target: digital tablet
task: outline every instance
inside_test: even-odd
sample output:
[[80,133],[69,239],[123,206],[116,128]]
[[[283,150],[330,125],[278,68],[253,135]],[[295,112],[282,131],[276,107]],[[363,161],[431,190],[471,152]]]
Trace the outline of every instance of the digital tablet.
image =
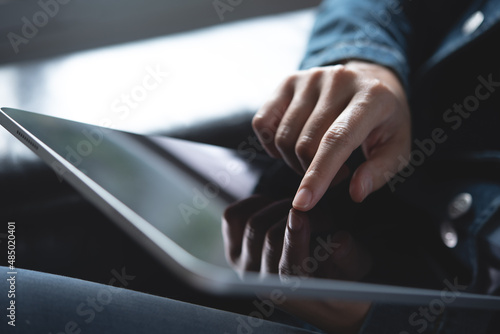
[[[229,205],[258,193],[278,199],[296,188],[297,178],[278,161],[261,154],[251,141],[243,143],[235,150],[165,137],[140,135],[9,108],[1,108],[0,123],[13,135],[39,156],[54,172],[61,182],[67,182],[154,256],[166,267],[196,288],[212,293],[239,295],[280,293],[287,296],[377,301],[389,303],[426,304],[443,298],[443,293],[451,291],[456,283],[452,279],[439,286],[420,286],[411,282],[397,286],[393,280],[384,281],[383,273],[359,282],[336,279],[306,277],[284,280],[276,275],[268,275],[264,278],[256,273],[246,273],[242,279],[228,264],[224,251],[224,242],[221,229],[221,218]],[[455,291],[452,306],[474,308],[500,309],[500,297]],[[355,225],[358,230],[353,233],[369,243],[374,230],[373,223],[364,234],[363,224]],[[336,200],[328,205],[341,214],[351,215],[349,205]]]

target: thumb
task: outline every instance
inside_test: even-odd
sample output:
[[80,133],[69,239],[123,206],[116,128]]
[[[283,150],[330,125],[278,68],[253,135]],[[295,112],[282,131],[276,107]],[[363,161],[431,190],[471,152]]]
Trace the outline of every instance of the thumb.
[[368,159],[357,168],[352,177],[349,190],[351,198],[356,202],[361,202],[369,195],[373,192],[383,187],[390,180],[393,175],[406,166],[410,152],[410,145],[398,140],[393,140],[376,149],[372,150]]

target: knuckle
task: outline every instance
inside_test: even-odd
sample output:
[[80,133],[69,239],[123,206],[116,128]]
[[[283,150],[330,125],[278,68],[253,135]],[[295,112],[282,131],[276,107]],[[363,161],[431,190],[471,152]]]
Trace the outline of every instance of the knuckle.
[[282,242],[284,235],[284,228],[280,228],[283,226],[279,225],[281,226],[270,228],[266,233],[266,240],[268,244],[274,246]]
[[256,133],[256,134],[260,136],[264,136],[264,135],[273,137],[277,129],[278,129],[281,118],[284,113],[280,111],[276,107],[264,113],[259,113],[254,116],[252,120],[252,127]]
[[269,125],[270,119],[269,121],[269,116],[265,114],[258,114],[254,116],[252,120],[252,126],[255,130],[259,130],[268,127]]
[[303,177],[309,181],[307,182],[314,183],[314,181],[319,182],[324,182],[324,181],[329,179],[328,172],[323,166],[314,165],[310,165],[308,170]]
[[379,79],[370,79],[366,84],[366,89],[367,93],[369,96],[382,97],[382,98],[387,97],[393,95],[390,89],[384,82]]
[[314,82],[320,80],[323,76],[325,72],[325,69],[320,67],[313,67],[303,72],[307,77],[308,80]]
[[370,79],[367,83],[367,88],[370,93],[375,94],[384,94],[388,92],[388,88],[380,79],[374,78],[372,79]]
[[239,210],[237,206],[233,204],[226,208],[223,214],[223,224],[229,228],[232,224],[232,222],[236,220],[238,218],[238,214]]
[[[357,118],[355,117],[361,118],[367,116],[365,115],[373,110],[374,110],[373,103],[372,99],[365,94],[365,96],[360,99],[354,103],[350,111],[351,117],[352,118]],[[345,124],[339,123],[339,127],[341,127],[345,129],[350,129],[345,131],[349,132],[353,128],[347,124]]]
[[302,136],[297,142],[295,146],[295,151],[296,155],[300,160],[304,162],[311,162],[315,154],[315,151],[312,145],[312,140],[313,139],[308,136]]
[[332,91],[340,91],[344,90],[351,85],[351,83],[356,79],[357,73],[353,70],[343,65],[334,65],[329,71],[328,85]]
[[293,144],[291,141],[290,136],[291,128],[288,126],[280,126],[275,136],[275,144],[278,149],[286,151],[289,151]]
[[244,237],[250,241],[257,240],[263,235],[265,231],[263,231],[264,227],[265,224],[263,224],[262,219],[251,217],[247,222],[246,227],[245,225]]
[[345,81],[346,80],[350,80],[354,78],[356,74],[353,70],[341,64],[340,64],[330,67],[331,75],[335,80]]
[[302,73],[298,71],[294,73],[293,73],[284,79],[283,84],[284,87],[290,87],[295,85],[301,74]]
[[341,147],[348,146],[352,145],[354,138],[350,126],[347,124],[338,122],[339,123],[327,130],[322,140],[323,144],[329,147],[336,146]]
[[277,257],[280,255],[281,251],[281,250],[276,244],[276,242],[274,242],[271,240],[267,238],[266,239],[264,244],[264,248],[263,253],[267,255],[266,256],[270,258]]
[[244,234],[244,238],[248,240],[248,241],[252,241],[256,239],[257,238],[258,232],[257,227],[256,227],[254,222],[253,225],[251,220],[246,226],[245,229]]
[[378,79],[372,79],[367,83],[366,94],[366,108],[370,108],[370,101],[377,100],[379,104],[383,104],[384,108],[379,109],[384,113],[388,113],[397,108],[397,98],[393,92],[386,83]]

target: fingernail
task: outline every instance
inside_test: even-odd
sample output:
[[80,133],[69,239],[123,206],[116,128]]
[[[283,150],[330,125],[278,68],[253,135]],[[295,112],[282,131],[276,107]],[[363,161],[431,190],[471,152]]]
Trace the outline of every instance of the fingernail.
[[293,209],[291,209],[288,216],[288,225],[289,229],[295,232],[297,232],[301,230],[303,226],[303,221],[299,214]]
[[373,189],[373,185],[372,180],[371,178],[366,178],[362,184],[362,192],[363,196],[361,200],[362,201],[371,193]]
[[304,211],[308,210],[310,204],[312,199],[312,194],[310,190],[306,188],[303,188],[299,190],[299,191],[296,195],[292,203],[293,207],[299,210]]

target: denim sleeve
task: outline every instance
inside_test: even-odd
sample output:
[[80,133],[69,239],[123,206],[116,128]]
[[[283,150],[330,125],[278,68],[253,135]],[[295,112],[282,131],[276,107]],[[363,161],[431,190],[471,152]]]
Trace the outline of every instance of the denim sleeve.
[[408,77],[409,71],[407,59],[408,46],[408,39],[411,29],[401,2],[397,0],[325,0],[319,8],[315,24],[305,57],[301,65],[302,69],[331,64],[347,59],[360,59],[380,64],[388,67],[397,73],[406,88],[408,87]]
[[446,36],[451,35],[458,39],[465,38],[461,32],[460,18],[466,17],[479,8],[485,2],[495,2],[491,0],[330,0],[324,0],[318,10],[316,21],[301,68],[302,69],[333,64],[346,59],[358,59],[380,64],[392,69],[399,77],[406,91],[410,92],[411,75],[430,59],[439,48]]

